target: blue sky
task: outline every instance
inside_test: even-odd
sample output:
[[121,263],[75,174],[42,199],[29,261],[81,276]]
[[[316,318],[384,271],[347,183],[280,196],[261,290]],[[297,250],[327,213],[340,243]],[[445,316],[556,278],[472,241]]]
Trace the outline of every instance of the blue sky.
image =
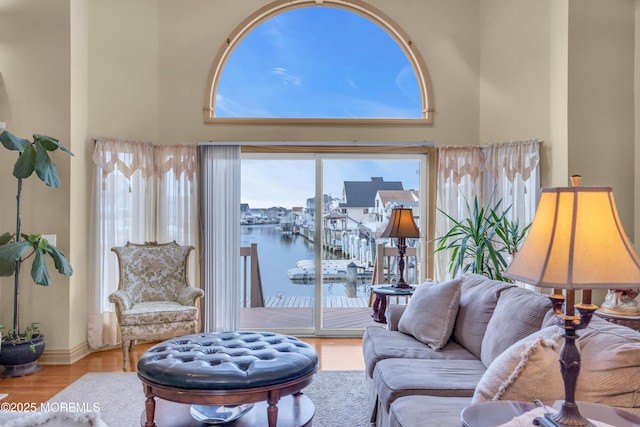
[[[421,102],[417,79],[405,54],[393,38],[377,25],[360,15],[340,8],[324,6],[312,6],[293,9],[275,16],[260,24],[244,37],[232,53],[221,74],[216,97],[216,117],[309,118],[421,118]],[[315,165],[313,160],[289,160],[265,161],[243,160],[241,201],[254,208],[276,206],[304,206],[306,199],[315,196]],[[369,181],[371,177],[382,177],[387,181],[402,181],[405,189],[418,189],[418,161],[331,160],[324,163],[325,172],[324,194],[341,197],[343,180]]]
[[[249,203],[250,208],[265,208],[276,206],[291,208],[295,206],[305,206],[306,199],[315,196],[315,160],[242,160],[241,203]],[[350,159],[348,160],[327,160],[323,161],[324,169],[324,194],[330,194],[335,197],[341,197],[343,181],[370,181],[371,177],[383,177],[385,181],[401,181],[405,190],[419,188],[419,160],[358,160]]]
[[379,26],[358,14],[334,7],[313,6],[294,9],[275,16],[264,22],[248,33],[232,53],[220,77],[216,101],[216,117],[312,117],[421,118],[421,101],[416,77],[405,54],[396,42]]

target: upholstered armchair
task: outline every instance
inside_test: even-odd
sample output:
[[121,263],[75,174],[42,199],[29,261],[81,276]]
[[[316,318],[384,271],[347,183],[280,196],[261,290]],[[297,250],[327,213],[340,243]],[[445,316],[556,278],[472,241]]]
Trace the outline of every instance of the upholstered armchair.
[[118,290],[110,294],[109,301],[115,304],[116,314],[120,326],[123,355],[123,369],[127,368],[128,358],[127,349],[133,351],[136,340],[161,340],[183,335],[197,333],[198,310],[196,306],[196,301],[204,295],[203,291],[190,285],[187,278],[187,261],[194,246],[182,246],[174,242],[163,244],[152,243],[134,244],[129,242],[124,246],[111,248],[117,255],[119,266],[119,279]]

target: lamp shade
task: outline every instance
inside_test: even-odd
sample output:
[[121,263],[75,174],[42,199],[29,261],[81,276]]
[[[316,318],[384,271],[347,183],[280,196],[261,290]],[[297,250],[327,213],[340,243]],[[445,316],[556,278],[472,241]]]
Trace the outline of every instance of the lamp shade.
[[596,289],[601,288],[628,289],[640,287],[640,261],[627,238],[620,222],[611,187],[563,187],[561,188],[546,188],[542,190],[540,201],[528,236],[504,274],[508,278],[543,287],[570,289]]
[[380,236],[384,238],[418,238],[420,235],[419,230],[414,220],[412,208],[397,207],[393,209],[388,223],[386,228]]

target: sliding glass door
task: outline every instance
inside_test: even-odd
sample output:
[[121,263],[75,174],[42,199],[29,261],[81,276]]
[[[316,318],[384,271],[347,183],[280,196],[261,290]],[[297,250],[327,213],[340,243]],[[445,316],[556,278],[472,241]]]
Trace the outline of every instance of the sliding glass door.
[[[416,223],[426,223],[422,208],[426,195],[426,154],[312,153],[290,154],[252,153],[242,155],[241,226],[243,306],[241,312],[241,328],[246,329],[265,329],[294,334],[346,336],[360,334],[366,326],[373,324],[370,291],[370,285],[375,282],[374,266],[377,248],[381,245],[393,246],[394,242],[379,237],[385,228],[392,208],[402,205],[413,209]],[[414,263],[415,281],[421,275],[419,263]],[[422,252],[421,239],[410,242]]]

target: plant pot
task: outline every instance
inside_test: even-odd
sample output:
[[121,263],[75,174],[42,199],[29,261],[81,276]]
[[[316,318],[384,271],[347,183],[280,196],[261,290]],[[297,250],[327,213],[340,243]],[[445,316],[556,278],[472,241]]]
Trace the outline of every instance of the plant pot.
[[[41,370],[41,366],[37,364],[37,361],[43,353],[45,346],[44,335],[40,334],[34,336],[31,340],[18,343],[3,342],[0,351],[0,377],[13,377],[29,375]],[[32,345],[34,350],[32,352]]]

